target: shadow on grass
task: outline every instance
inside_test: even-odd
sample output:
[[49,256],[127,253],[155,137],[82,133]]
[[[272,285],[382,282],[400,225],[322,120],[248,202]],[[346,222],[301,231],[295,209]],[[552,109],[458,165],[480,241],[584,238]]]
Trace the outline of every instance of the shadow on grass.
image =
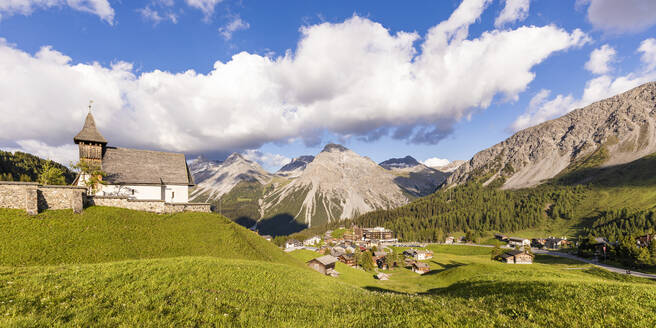
[[456,262],[444,263],[440,263],[436,261],[432,260],[431,263],[438,265],[442,267],[442,269],[434,269],[422,275],[423,276],[428,276],[438,274],[445,271],[466,265],[464,263]]
[[409,293],[405,293],[392,290],[378,287],[374,286],[364,286],[363,289],[374,292],[385,293],[396,294],[400,295],[407,294]]
[[572,259],[555,256],[551,255],[543,254],[536,254],[536,255],[533,262],[535,263],[544,264],[555,264],[576,265],[586,265],[587,263]]

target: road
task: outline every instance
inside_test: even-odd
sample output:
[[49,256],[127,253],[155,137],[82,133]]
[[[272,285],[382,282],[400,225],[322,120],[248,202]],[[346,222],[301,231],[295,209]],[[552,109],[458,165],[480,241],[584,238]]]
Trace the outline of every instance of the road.
[[[557,252],[555,251],[543,250],[532,248],[531,251],[535,254],[541,254],[567,258],[590,264],[600,268],[605,269],[609,271],[621,274],[628,274],[632,276],[651,279],[656,279],[656,274],[651,274],[639,272],[631,271],[627,273],[626,269],[616,267],[598,262],[594,260],[591,260],[580,257],[566,253]],[[477,244],[469,243],[454,243],[453,245],[475,246],[480,247],[492,247],[494,246],[488,245]],[[508,247],[501,247],[504,248],[510,248]]]

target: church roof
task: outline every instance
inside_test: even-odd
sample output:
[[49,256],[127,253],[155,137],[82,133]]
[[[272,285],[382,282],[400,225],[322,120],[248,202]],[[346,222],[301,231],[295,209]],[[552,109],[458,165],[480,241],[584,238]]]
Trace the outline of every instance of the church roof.
[[147,184],[190,185],[194,185],[193,179],[189,171],[184,154],[123,148],[107,147],[103,155],[102,164],[102,169],[107,175],[102,179],[110,184]]
[[84,126],[80,132],[74,137],[74,141],[76,144],[80,142],[94,142],[98,143],[107,144],[107,140],[102,136],[96,127],[95,122],[93,115],[89,112],[85,120]]

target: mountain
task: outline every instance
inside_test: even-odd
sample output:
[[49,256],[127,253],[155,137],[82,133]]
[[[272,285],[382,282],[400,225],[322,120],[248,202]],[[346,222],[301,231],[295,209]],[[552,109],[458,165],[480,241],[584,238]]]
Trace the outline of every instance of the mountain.
[[314,160],[314,156],[306,155],[295,158],[289,163],[280,168],[275,174],[282,177],[287,177],[291,178],[293,177],[297,177],[304,171],[308,164]]
[[[343,146],[329,143],[306,167],[299,176],[269,193],[264,196],[263,211],[269,216],[276,218],[276,224],[284,223],[297,224],[308,227],[355,216],[372,210],[390,208],[402,205],[408,202],[410,198],[395,181],[396,175],[384,169],[370,159],[359,155]],[[262,222],[261,229],[269,231],[277,229],[271,222]]]
[[415,196],[425,196],[435,191],[448,177],[448,173],[443,172],[429,167],[419,162],[411,156],[407,156],[403,158],[394,158],[381,162],[379,165],[397,175],[395,181],[401,188]]
[[221,162],[208,161],[201,157],[196,159],[189,168],[197,185],[192,192],[190,196],[195,201],[211,201],[220,199],[223,195],[231,191],[234,187],[243,182],[252,183],[266,184],[272,179],[272,175],[266,171],[258,164],[245,158],[241,155],[237,153],[232,153],[225,161]]
[[459,160],[454,160],[445,165],[441,166],[432,166],[432,168],[445,173],[450,173],[454,171],[467,161]]
[[606,167],[629,163],[656,151],[656,82],[650,82],[623,93],[571,112],[564,116],[518,132],[504,141],[478,153],[468,162],[459,167],[447,180],[447,185],[456,185],[475,180],[487,185],[499,186],[505,189],[514,189],[535,186],[549,179],[578,170],[593,167]]

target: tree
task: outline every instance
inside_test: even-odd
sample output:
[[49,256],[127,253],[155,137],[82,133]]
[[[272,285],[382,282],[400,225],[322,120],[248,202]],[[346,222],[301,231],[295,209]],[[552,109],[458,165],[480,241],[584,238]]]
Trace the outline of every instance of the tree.
[[491,254],[491,258],[492,260],[496,260],[503,254],[503,250],[501,248],[498,243],[492,248]]
[[38,177],[38,182],[43,185],[63,185],[66,183],[63,170],[54,166],[52,161],[47,161],[43,167]]
[[359,265],[366,271],[374,271],[373,258],[369,251],[363,251],[365,252],[361,252],[360,260],[359,261]]
[[85,185],[91,192],[95,193],[100,185],[107,184],[102,180],[107,174],[97,165],[93,164],[86,161],[80,161],[73,167],[80,171],[83,181]]

